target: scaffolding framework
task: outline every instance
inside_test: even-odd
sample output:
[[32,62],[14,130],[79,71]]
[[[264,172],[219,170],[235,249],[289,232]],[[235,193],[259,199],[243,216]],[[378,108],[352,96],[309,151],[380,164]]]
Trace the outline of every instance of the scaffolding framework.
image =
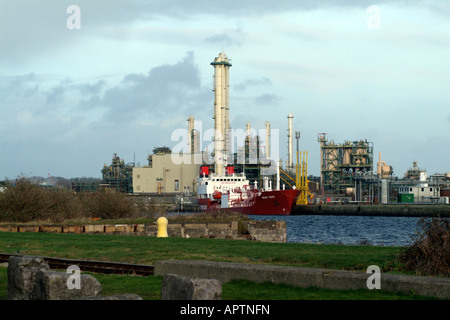
[[299,153],[297,150],[296,180],[296,187],[300,192],[298,198],[296,202],[297,205],[308,205],[308,194],[313,198],[309,190],[307,175],[307,173],[308,151],[303,151]]
[[102,183],[101,187],[112,189],[120,192],[127,193],[133,193],[132,180],[132,170],[134,166],[134,163],[130,164],[125,164],[124,160],[120,159],[115,152],[113,157],[112,162],[110,166],[104,165],[103,169],[101,170],[102,174]]
[[355,183],[355,178],[373,171],[373,143],[366,140],[354,141],[346,141],[342,144],[336,144],[332,141],[328,141],[326,133],[320,133],[317,140],[320,144],[321,150],[320,154],[321,160],[320,166],[321,170],[321,183],[323,190],[330,191],[336,193],[345,193],[348,188],[353,188]]

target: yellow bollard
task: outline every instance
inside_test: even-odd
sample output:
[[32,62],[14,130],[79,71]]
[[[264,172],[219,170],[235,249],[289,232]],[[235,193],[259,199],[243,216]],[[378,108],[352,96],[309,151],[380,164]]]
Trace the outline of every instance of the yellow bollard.
[[157,229],[158,227],[157,236],[159,238],[167,238],[168,236],[167,230],[168,222],[167,218],[163,217],[161,217],[157,219]]

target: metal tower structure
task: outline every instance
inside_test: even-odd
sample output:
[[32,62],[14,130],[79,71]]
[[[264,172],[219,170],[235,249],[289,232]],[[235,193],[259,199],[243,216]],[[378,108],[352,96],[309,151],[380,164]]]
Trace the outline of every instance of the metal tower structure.
[[369,172],[373,171],[373,143],[366,140],[354,141],[346,141],[342,144],[336,144],[332,141],[328,141],[326,133],[319,133],[318,138],[321,149],[320,155],[321,183],[323,189],[337,193],[345,193],[347,188],[354,187],[355,178]]

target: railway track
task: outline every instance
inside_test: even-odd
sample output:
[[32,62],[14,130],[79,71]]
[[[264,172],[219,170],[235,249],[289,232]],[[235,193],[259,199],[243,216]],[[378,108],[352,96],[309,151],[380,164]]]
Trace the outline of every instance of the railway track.
[[[51,269],[66,269],[70,266],[75,265],[79,267],[81,272],[91,272],[109,274],[136,275],[147,276],[154,274],[154,266],[122,263],[110,262],[96,261],[82,260],[64,259],[48,257],[42,257],[48,264]],[[6,254],[0,253],[0,263],[4,263],[9,261],[9,257],[14,256],[24,256],[19,254]]]

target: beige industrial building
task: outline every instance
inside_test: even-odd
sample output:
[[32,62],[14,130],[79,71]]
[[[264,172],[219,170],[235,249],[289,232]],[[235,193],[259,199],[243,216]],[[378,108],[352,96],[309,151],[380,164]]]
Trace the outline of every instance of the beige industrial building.
[[197,192],[197,181],[201,164],[196,161],[195,154],[187,154],[183,156],[188,160],[183,163],[174,163],[171,152],[157,152],[148,157],[149,162],[148,166],[133,168],[133,192],[137,194],[191,194]]

